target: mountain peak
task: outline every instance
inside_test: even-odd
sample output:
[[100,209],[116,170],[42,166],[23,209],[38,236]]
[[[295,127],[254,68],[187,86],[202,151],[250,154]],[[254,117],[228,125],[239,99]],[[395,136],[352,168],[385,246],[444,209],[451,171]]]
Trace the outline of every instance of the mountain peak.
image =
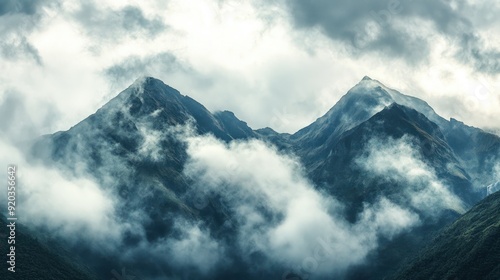
[[292,135],[291,140],[300,141],[306,146],[315,145],[321,145],[326,139],[338,137],[344,132],[362,123],[392,104],[395,103],[411,108],[423,113],[427,118],[434,122],[443,126],[447,124],[446,120],[437,115],[431,107],[423,100],[410,96],[405,95],[393,89],[389,88],[377,80],[374,80],[366,75],[359,83],[352,88],[324,115],[316,120],[315,122]]
[[389,88],[379,81],[375,79],[373,79],[368,76],[364,76],[362,79],[354,88],[359,87],[365,88],[367,90],[372,90],[378,87],[379,87],[384,90],[389,91],[393,90]]
[[368,76],[364,76],[361,81],[360,81],[348,92],[364,92],[364,94],[372,94],[375,92],[383,91],[390,95],[393,95],[391,94],[393,90],[389,88],[379,81],[375,79],[373,79]]
[[130,87],[135,88],[142,88],[147,85],[150,84],[159,82],[163,83],[162,81],[153,77],[149,76],[142,76],[140,77],[139,77],[132,83]]
[[179,91],[169,86],[159,79],[149,76],[144,76],[136,79],[124,92],[127,92],[126,96],[136,97],[144,101],[144,98],[154,100],[163,104],[168,100],[173,101],[179,101],[179,99],[183,98]]
[[130,88],[135,89],[139,92],[137,93],[143,94],[145,90],[146,89],[155,90],[167,88],[171,91],[173,90],[175,92],[179,93],[179,92],[166,84],[161,80],[150,76],[143,76],[138,78],[134,81],[130,87]]

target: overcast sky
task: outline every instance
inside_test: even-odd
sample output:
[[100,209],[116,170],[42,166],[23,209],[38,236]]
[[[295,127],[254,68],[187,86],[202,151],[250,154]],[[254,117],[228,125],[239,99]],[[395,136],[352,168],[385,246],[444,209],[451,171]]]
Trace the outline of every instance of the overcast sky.
[[402,92],[425,99],[443,118],[453,117],[475,126],[499,130],[500,86],[500,36],[498,32],[500,5],[497,1],[453,0],[445,1],[377,0],[361,1],[339,0],[240,1],[232,0],[70,1],[6,0],[0,2],[0,105],[1,129],[6,129],[6,123],[38,133],[47,133],[67,129],[95,111],[140,76],[153,76],[204,104],[210,111],[231,110],[253,128],[269,126],[281,132],[294,132],[324,114],[337,100],[366,75]]

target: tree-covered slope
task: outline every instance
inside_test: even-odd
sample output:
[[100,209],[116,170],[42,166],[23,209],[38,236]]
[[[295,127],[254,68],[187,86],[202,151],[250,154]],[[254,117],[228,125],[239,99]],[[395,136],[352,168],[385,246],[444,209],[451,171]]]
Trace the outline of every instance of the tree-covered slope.
[[[2,268],[0,271],[0,279],[10,279],[57,280],[92,280],[97,279],[89,269],[81,265],[81,262],[75,258],[70,257],[70,253],[66,251],[54,241],[54,243],[46,244],[33,236],[27,229],[21,226],[16,221],[15,250],[15,272],[11,272],[6,269],[11,266],[6,263],[8,260],[7,237],[9,233],[9,228],[5,226],[0,227],[0,236],[2,240],[2,244],[0,252],[2,255]],[[2,225],[9,224],[3,215],[0,215],[0,220]]]
[[500,279],[500,193],[498,192],[483,200],[437,236],[419,255],[400,270],[393,279],[423,280],[436,279],[451,279],[455,280],[468,279]]

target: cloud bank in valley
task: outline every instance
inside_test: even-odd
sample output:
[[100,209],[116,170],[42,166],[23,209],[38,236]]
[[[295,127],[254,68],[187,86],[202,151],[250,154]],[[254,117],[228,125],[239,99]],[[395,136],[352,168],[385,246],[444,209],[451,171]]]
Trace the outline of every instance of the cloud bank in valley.
[[[193,197],[202,195],[201,199],[205,198],[218,197],[229,213],[237,234],[237,247],[244,257],[256,252],[263,254],[269,262],[285,266],[304,276],[313,274],[315,275],[340,274],[352,265],[362,263],[369,252],[377,248],[379,237],[390,238],[404,231],[419,224],[419,216],[382,197],[372,205],[366,205],[355,224],[350,224],[342,217],[343,205],[333,197],[317,190],[306,177],[296,158],[282,154],[273,147],[259,140],[241,141],[234,141],[228,144],[220,141],[211,136],[192,136],[187,139],[189,160],[185,169],[186,174],[195,180]],[[208,203],[198,203],[202,212]]]
[[[14,163],[17,167],[17,176],[18,182],[16,190],[18,215],[21,223],[32,227],[44,228],[50,230],[52,237],[65,239],[70,237],[71,241],[82,240],[91,241],[92,246],[98,246],[102,249],[110,249],[120,236],[122,227],[116,217],[116,206],[113,196],[105,190],[95,181],[90,177],[76,176],[68,174],[58,168],[43,166],[27,158],[25,153],[1,141],[0,148],[3,154],[9,154],[9,161],[2,159],[1,163],[5,166]],[[6,197],[2,194],[0,201],[6,205]]]

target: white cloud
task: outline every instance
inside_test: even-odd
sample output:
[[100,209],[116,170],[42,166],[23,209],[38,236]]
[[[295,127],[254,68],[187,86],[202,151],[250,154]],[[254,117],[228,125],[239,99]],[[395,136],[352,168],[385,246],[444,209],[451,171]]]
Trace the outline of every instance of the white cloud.
[[194,267],[199,270],[201,274],[206,275],[213,271],[214,269],[223,265],[226,260],[224,254],[224,246],[211,237],[208,232],[202,229],[197,225],[190,224],[189,222],[178,221],[176,226],[181,230],[182,234],[180,238],[172,238],[165,240],[165,251],[164,252],[170,260],[168,260],[174,267],[182,269],[188,269]]
[[465,207],[462,201],[456,195],[451,192],[446,184],[439,180],[434,169],[423,161],[420,156],[411,145],[408,137],[405,136],[399,139],[373,139],[368,142],[364,156],[358,158],[357,163],[361,168],[370,173],[385,178],[394,180],[397,182],[403,182],[406,186],[404,193],[409,200],[412,206],[433,216],[443,210],[453,210],[459,213],[465,213]]
[[[90,241],[89,244],[104,249],[112,249],[120,238],[125,226],[118,221],[115,211],[116,204],[113,195],[107,192],[89,177],[69,175],[54,167],[43,166],[29,161],[22,152],[7,144],[0,142],[0,151],[4,154],[8,154],[9,158],[2,159],[2,165],[13,164],[17,165],[17,169],[16,206],[19,221],[23,224],[33,227],[48,228],[54,236],[71,242]],[[2,194],[0,201],[6,206],[6,196]]]
[[145,157],[149,157],[155,160],[159,160],[162,154],[161,147],[160,143],[163,135],[161,131],[156,130],[147,128],[146,125],[139,125],[138,129],[140,133],[143,138],[143,141],[140,147],[138,152],[141,156]]
[[[377,248],[379,237],[391,238],[420,223],[418,215],[395,204],[384,198],[372,205],[366,205],[355,224],[351,224],[342,217],[343,205],[332,197],[320,192],[304,177],[302,168],[295,158],[285,155],[257,140],[244,141],[225,144],[211,136],[192,136],[187,139],[189,159],[184,172],[196,181],[191,191],[210,197],[221,197],[219,202],[232,219],[228,222],[236,229],[239,249],[243,258],[256,252],[266,255],[269,265],[273,263],[287,266],[302,274],[312,274],[341,273],[352,265],[362,263],[369,252]],[[201,211],[208,203],[200,203]]]

